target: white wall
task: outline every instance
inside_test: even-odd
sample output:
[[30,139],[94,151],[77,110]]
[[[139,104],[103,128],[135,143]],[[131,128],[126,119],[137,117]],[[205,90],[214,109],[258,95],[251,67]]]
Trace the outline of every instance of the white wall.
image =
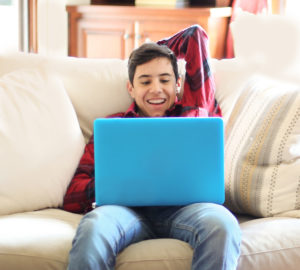
[[285,14],[290,16],[294,16],[298,18],[299,18],[300,8],[300,1],[298,0],[289,0],[287,1],[286,2],[286,7]]
[[19,43],[20,43],[19,38],[19,1],[17,0],[13,0],[12,5],[0,5],[0,39],[1,37],[0,44],[0,53],[11,51],[18,51],[20,46]]
[[68,23],[67,18],[66,5],[90,4],[91,0],[38,0],[38,50],[40,54],[49,55],[67,55],[68,51]]

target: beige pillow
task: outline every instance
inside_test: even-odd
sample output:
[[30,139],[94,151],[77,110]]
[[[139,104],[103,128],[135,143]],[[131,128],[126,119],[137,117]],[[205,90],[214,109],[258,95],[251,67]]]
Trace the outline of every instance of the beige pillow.
[[64,89],[62,81],[57,77],[50,73],[45,68],[38,69],[22,69],[6,74],[0,78],[0,143],[1,147],[0,156],[1,163],[0,178],[0,215],[35,210],[44,208],[61,206],[64,194],[77,166],[84,149],[84,141],[73,106]]
[[240,92],[229,118],[225,130],[225,170],[226,204],[233,212],[244,213],[262,217],[272,216],[294,210],[300,210],[300,87],[286,82],[281,82],[261,76],[253,76]]

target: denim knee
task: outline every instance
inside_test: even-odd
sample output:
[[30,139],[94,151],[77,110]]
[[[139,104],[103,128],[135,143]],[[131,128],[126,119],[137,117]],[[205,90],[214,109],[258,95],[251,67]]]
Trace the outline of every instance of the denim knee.
[[[240,242],[240,230],[239,225],[236,219],[231,212],[221,205],[209,204],[205,215],[204,215],[198,220],[205,225],[205,229],[207,236],[213,235],[213,241],[216,241],[222,243],[233,240],[233,241]],[[198,236],[203,239],[205,237],[205,233]],[[197,227],[194,229],[197,231]]]
[[224,207],[220,205],[208,203],[196,203],[183,208],[173,217],[169,221],[171,225],[171,235],[179,238],[190,243],[194,247],[209,239],[211,244],[219,242],[221,243],[225,243],[233,241],[239,243],[240,241],[240,230],[239,225],[235,217]]
[[175,219],[176,223],[174,232],[176,236],[189,243],[194,248],[194,254],[192,264],[192,269],[216,270],[235,269],[240,251],[241,235],[239,225],[235,217],[224,207],[220,205],[201,203],[189,206]]

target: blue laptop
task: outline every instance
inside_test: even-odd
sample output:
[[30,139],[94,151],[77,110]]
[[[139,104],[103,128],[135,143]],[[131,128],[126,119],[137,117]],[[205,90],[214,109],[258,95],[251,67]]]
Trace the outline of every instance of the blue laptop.
[[102,118],[94,120],[95,186],[96,206],[102,205],[149,206],[184,205],[199,202],[211,202],[219,204],[224,203],[225,196],[224,185],[224,141],[223,120],[219,118]]

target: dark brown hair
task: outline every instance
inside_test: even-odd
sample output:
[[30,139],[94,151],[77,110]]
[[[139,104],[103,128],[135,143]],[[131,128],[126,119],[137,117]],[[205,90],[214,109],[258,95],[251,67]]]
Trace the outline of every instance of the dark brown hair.
[[129,80],[133,86],[133,81],[136,69],[137,66],[141,65],[150,61],[156,58],[164,57],[170,60],[170,61],[172,65],[175,76],[176,82],[179,77],[178,70],[177,59],[175,55],[171,49],[164,45],[157,45],[159,44],[152,42],[148,42],[150,43],[145,43],[138,48],[133,51],[130,56],[128,62],[128,72]]

